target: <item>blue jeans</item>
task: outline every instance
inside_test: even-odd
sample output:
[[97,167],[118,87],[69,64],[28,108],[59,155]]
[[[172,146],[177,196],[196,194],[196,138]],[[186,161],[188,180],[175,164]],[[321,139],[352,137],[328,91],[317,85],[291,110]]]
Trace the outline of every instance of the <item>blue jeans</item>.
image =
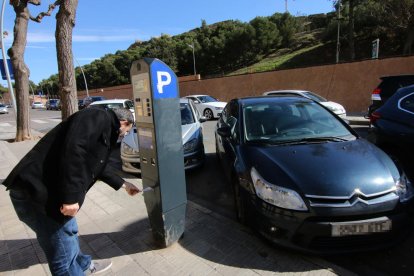
[[78,236],[78,226],[75,218],[71,218],[63,224],[60,224],[39,211],[30,201],[28,196],[24,192],[10,190],[10,197],[16,212],[20,220],[26,224],[36,233],[37,239],[47,258],[49,267],[52,275],[60,275],[71,276],[84,275],[84,271],[88,269],[91,263],[91,256],[82,254],[80,250]]

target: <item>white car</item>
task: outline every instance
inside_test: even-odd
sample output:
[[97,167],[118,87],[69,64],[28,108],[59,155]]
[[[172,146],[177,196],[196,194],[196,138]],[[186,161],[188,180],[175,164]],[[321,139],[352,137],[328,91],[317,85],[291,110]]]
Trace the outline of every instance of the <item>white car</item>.
[[32,109],[45,109],[46,107],[44,103],[39,101],[36,101],[32,103]]
[[194,103],[198,111],[201,114],[208,120],[216,118],[219,118],[221,114],[224,107],[226,106],[227,102],[222,102],[209,95],[190,95],[186,96],[186,98],[191,99]]
[[[184,167],[186,170],[198,167],[204,163],[205,157],[205,153],[203,141],[203,132],[202,123],[207,120],[205,117],[201,116],[195,108],[190,100],[183,98],[180,99],[181,125],[182,138],[184,155]],[[137,174],[141,173],[140,164],[140,160],[138,140],[136,127],[134,126],[122,140],[121,145],[121,150],[122,170],[129,173]]]
[[312,99],[313,100],[323,105],[329,109],[337,115],[343,119],[345,119],[346,115],[346,112],[344,107],[338,103],[330,101],[329,101],[323,97],[313,92],[302,90],[277,90],[275,91],[271,91],[263,93],[263,95],[297,95]]
[[0,114],[8,114],[9,112],[7,106],[3,104],[0,104]]
[[88,106],[102,106],[102,107],[111,109],[118,108],[123,108],[128,109],[133,113],[134,119],[135,121],[135,116],[134,105],[132,101],[128,99],[109,99],[107,100],[95,101],[89,104],[91,105]]

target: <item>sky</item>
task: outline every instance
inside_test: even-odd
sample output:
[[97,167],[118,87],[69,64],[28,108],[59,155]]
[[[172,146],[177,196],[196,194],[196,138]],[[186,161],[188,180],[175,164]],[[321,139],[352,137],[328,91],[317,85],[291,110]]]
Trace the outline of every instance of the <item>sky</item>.
[[[203,19],[209,24],[227,20],[239,20],[243,22],[248,22],[258,16],[270,16],[276,12],[285,13],[285,0],[177,0],[122,0],[118,1],[102,0],[79,0],[76,16],[76,22],[73,31],[73,44],[74,66],[81,66],[85,65],[108,54],[113,54],[119,50],[125,50],[136,41],[146,41],[153,37],[157,37],[162,34],[175,35],[200,27]],[[54,38],[57,8],[50,17],[44,17],[41,23],[29,21],[25,61],[30,70],[30,80],[38,85],[40,81],[58,73],[55,42]],[[306,15],[329,12],[333,10],[332,0],[288,0],[288,12],[293,15]],[[4,39],[5,48],[10,48],[13,40],[13,31],[15,14],[8,1],[4,0],[6,4],[3,21],[3,30],[10,34]],[[49,0],[42,0],[41,6],[29,5],[30,12],[34,16],[47,9],[48,5],[55,1]],[[1,84],[7,87],[7,81],[1,80]]]

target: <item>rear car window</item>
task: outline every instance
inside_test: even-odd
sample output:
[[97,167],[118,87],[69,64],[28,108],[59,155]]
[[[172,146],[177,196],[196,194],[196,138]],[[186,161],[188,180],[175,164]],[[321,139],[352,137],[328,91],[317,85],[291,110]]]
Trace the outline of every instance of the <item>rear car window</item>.
[[401,109],[414,113],[414,94],[412,94],[402,99],[400,104],[401,108]]

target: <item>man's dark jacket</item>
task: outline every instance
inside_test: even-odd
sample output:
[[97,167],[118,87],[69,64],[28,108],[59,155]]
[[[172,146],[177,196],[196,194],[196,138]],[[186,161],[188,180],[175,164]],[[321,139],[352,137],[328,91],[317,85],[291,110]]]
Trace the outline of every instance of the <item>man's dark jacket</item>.
[[61,205],[78,203],[81,207],[84,201],[86,193],[98,178],[117,190],[123,185],[123,179],[115,173],[115,169],[107,164],[110,151],[116,144],[119,134],[120,123],[113,111],[100,108],[90,107],[75,113],[66,120],[62,122],[44,136],[25,156],[12,171],[3,183],[8,189],[25,191],[30,197],[35,206],[60,223],[65,222],[65,218],[60,212]]

